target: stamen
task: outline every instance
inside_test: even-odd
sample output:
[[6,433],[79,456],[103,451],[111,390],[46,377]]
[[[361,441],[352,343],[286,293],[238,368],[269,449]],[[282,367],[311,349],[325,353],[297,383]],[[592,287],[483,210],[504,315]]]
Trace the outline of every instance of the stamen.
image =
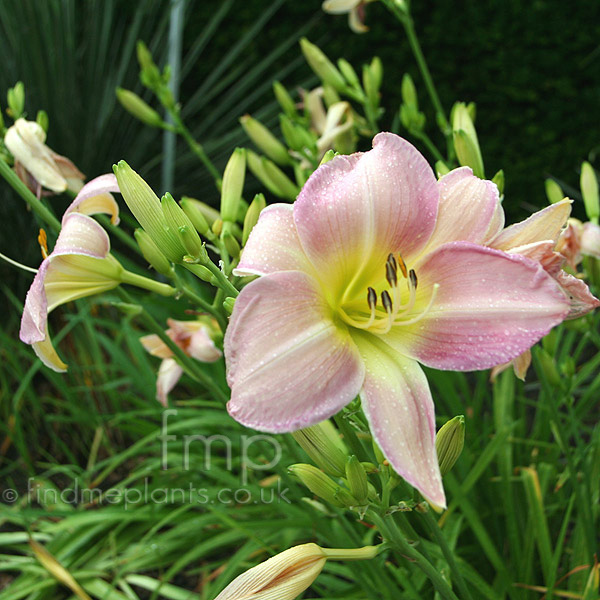
[[418,283],[417,275],[413,269],[412,268],[409,272],[409,275],[410,281],[412,285],[415,289],[416,290]]
[[388,314],[392,314],[393,308],[392,301],[388,291],[384,290],[381,294],[381,297],[383,306]]
[[368,305],[372,312],[374,310],[377,304],[377,294],[375,290],[371,287],[368,287],[367,299]]
[[400,320],[395,322],[395,324],[404,326],[413,324],[419,321],[427,315],[430,311],[433,305],[435,299],[437,295],[438,290],[440,286],[437,283],[433,285],[433,289],[431,297],[429,302],[426,308],[418,315],[413,318],[404,321]]
[[398,264],[401,271],[405,279],[408,277],[407,268],[405,263],[400,254],[398,254]]
[[39,233],[37,240],[40,246],[41,252],[43,259],[46,259],[48,255],[47,236],[45,230],[42,228],[40,228]]
[[395,258],[393,254],[391,252],[388,256],[387,260],[388,264],[389,262],[394,270],[395,271],[397,271],[397,263]]
[[386,278],[389,284],[393,288],[397,288],[397,272],[389,261],[386,264]]

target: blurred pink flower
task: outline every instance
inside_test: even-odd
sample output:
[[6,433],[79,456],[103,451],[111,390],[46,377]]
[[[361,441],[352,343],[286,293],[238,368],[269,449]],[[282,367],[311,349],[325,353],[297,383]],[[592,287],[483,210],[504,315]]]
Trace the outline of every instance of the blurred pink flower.
[[435,505],[445,506],[445,497],[435,451],[434,407],[428,384],[419,362],[436,369],[461,370],[486,369],[508,361],[525,351],[569,314],[569,298],[537,260],[486,246],[503,230],[504,218],[495,184],[474,177],[468,168],[456,169],[437,181],[428,163],[412,145],[391,133],[376,135],[372,151],[337,157],[314,172],[293,206],[277,204],[263,210],[243,252],[236,274],[261,276],[243,289],[237,300],[225,338],[227,372],[232,394],[228,409],[231,415],[246,426],[269,432],[287,432],[312,425],[332,416],[359,394],[374,437],[395,470]]
[[[222,352],[217,348],[211,336],[216,331],[217,325],[209,321],[205,322],[199,320],[193,321],[180,321],[168,318],[167,323],[169,327],[166,331],[167,335],[189,356],[201,362],[215,362],[222,356]],[[168,393],[174,388],[183,373],[182,369],[173,357],[173,353],[157,334],[143,336],[140,340],[145,349],[152,355],[163,359],[159,369],[156,386],[157,392],[157,400],[166,407]]]

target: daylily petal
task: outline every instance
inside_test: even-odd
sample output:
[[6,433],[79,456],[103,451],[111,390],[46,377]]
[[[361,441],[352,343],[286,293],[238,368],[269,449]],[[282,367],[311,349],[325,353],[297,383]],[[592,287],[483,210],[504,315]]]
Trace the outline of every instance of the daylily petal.
[[490,379],[493,383],[496,380],[497,376],[509,368],[512,367],[516,377],[523,381],[524,381],[532,359],[531,350],[529,349],[510,361],[497,366],[493,367],[490,374]]
[[167,406],[168,400],[168,395],[175,386],[183,374],[183,370],[173,358],[167,358],[162,361],[159,369],[156,384],[157,393],[156,398],[163,406]]
[[214,362],[220,359],[222,355],[222,353],[216,346],[207,331],[205,327],[202,327],[190,335],[189,341],[188,352],[191,357],[202,362]]
[[66,216],[62,223],[62,228],[53,251],[50,255],[55,256],[67,254],[77,254],[89,256],[96,258],[104,258],[108,253],[110,249],[110,241],[106,232],[99,223],[86,215],[74,212]]
[[565,318],[569,309],[569,301],[556,282],[539,264],[519,255],[506,253],[466,242],[452,242],[442,246],[428,256],[418,268],[420,294],[430,298],[434,283],[440,284],[437,295],[430,311],[419,321],[411,325],[395,327],[387,335],[388,343],[430,367],[452,370],[477,370],[489,368],[511,360],[529,348]]
[[361,394],[362,404],[375,440],[397,473],[422,493],[429,501],[438,506],[445,507],[446,503],[435,447],[435,430],[434,407],[426,377],[416,361],[402,356],[380,339],[370,334],[358,333],[353,335],[366,366],[366,374]]
[[427,243],[435,225],[438,200],[437,182],[432,170],[421,154],[409,143],[393,134],[381,133],[374,138],[372,151],[337,157],[316,170],[306,183],[294,205],[294,218],[302,246],[334,299],[352,281],[353,291],[364,290],[377,275],[380,280],[389,252],[399,252],[408,260]]
[[78,212],[87,215],[102,213],[111,215],[111,222],[115,225],[119,223],[119,206],[110,192],[120,192],[115,174],[106,174],[98,177],[85,184],[79,192],[74,200],[64,213],[63,220],[63,224],[68,215],[74,212]]
[[545,240],[511,248],[509,254],[519,254],[541,264],[546,272],[553,276],[560,271],[565,261],[565,257],[559,253],[554,251],[555,246],[555,242],[551,240]]
[[296,270],[307,271],[311,268],[299,240],[293,217],[293,207],[288,204],[274,204],[262,210],[258,222],[254,227],[243,250],[239,264],[233,272],[237,275],[264,275],[280,271]]
[[592,295],[586,283],[580,279],[569,274],[564,271],[560,271],[556,276],[557,281],[568,296],[570,301],[570,309],[566,319],[572,319],[579,318],[594,309],[600,306],[600,301]]
[[581,238],[581,250],[582,254],[591,256],[600,259],[600,226],[592,222],[588,222],[583,225],[583,230]]
[[53,345],[49,335],[46,335],[45,339],[41,341],[33,343],[32,347],[35,353],[44,365],[56,372],[62,373],[67,371],[67,366],[59,357]]
[[350,11],[358,6],[362,0],[325,0],[322,4],[322,9],[326,12],[333,14],[342,14]]
[[150,334],[141,337],[139,340],[146,351],[153,356],[165,359],[173,356],[172,352],[166,344],[161,339],[157,334]]
[[287,432],[318,423],[335,414],[358,394],[364,377],[364,368],[356,346],[345,329],[336,326],[314,278],[299,272],[290,271],[271,274],[254,281],[244,288],[237,299],[225,338],[225,352],[227,367],[227,376],[232,392],[228,408],[230,414],[244,425],[268,432]]
[[525,220],[508,227],[496,236],[489,245],[494,248],[501,250],[509,250],[517,246],[521,246],[542,240],[552,240],[556,241],[571,212],[571,200],[565,199],[535,213]]
[[45,259],[40,266],[27,293],[20,328],[20,338],[24,343],[31,344],[42,341],[46,338],[47,324],[47,302],[46,295],[44,291],[44,280],[49,263],[49,259]]
[[504,225],[504,213],[499,200],[498,188],[493,182],[475,177],[469,167],[460,167],[443,176],[439,181],[440,196],[438,214],[435,229],[429,241],[428,248],[433,249],[446,242],[457,241],[467,241],[477,243],[483,243],[497,235],[502,229]]
[[351,10],[348,16],[348,21],[350,29],[356,33],[360,34],[365,33],[369,31],[369,27],[365,25],[364,20],[363,22],[364,7],[358,6],[352,10]]

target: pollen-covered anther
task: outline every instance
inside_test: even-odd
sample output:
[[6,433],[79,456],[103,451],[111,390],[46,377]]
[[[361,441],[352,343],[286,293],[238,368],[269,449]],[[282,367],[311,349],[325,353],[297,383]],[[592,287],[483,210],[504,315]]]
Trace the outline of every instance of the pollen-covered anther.
[[393,311],[393,307],[392,300],[388,291],[384,290],[381,294],[381,298],[383,306],[388,314],[391,314]]
[[409,272],[409,277],[411,285],[416,289],[418,284],[418,279],[416,273],[412,268]]
[[397,263],[404,278],[406,279],[408,276],[407,268],[405,263],[401,255],[399,254],[398,253]]
[[42,228],[40,228],[39,233],[37,240],[40,246],[42,257],[44,259],[46,259],[48,255],[47,236],[45,230]]

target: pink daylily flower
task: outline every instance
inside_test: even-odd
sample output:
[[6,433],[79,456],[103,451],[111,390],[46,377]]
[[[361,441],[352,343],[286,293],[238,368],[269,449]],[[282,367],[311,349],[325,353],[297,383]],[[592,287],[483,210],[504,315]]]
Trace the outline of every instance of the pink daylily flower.
[[475,178],[469,168],[456,169],[437,181],[428,163],[412,145],[391,133],[376,135],[372,151],[337,157],[317,170],[307,182],[294,205],[275,204],[264,210],[246,245],[236,273],[261,276],[244,288],[238,297],[225,338],[227,374],[232,393],[228,408],[231,415],[246,426],[269,432],[286,432],[313,425],[333,415],[359,394],[374,437],[395,470],[436,506],[447,505],[434,446],[435,431],[434,408],[428,383],[419,363],[438,369],[465,370],[485,369],[509,361],[528,349],[570,313],[569,297],[536,259],[486,246],[503,230],[504,218],[495,184]]
[[119,192],[115,175],[104,175],[86,184],[64,214],[61,230],[53,250],[42,262],[26,297],[20,331],[20,339],[33,347],[36,354],[46,366],[57,372],[65,372],[68,366],[60,359],[50,339],[47,324],[48,314],[58,306],[66,302],[112,289],[119,285],[123,267],[109,254],[110,242],[107,233],[89,214],[110,213],[114,221],[118,220],[118,206],[109,192]]
[[[216,346],[211,336],[218,326],[211,321],[180,321],[168,318],[167,323],[169,327],[166,331],[167,335],[189,356],[201,362],[215,362],[222,356],[222,352]],[[151,355],[159,357],[163,359],[160,365],[156,385],[156,398],[163,406],[167,406],[169,393],[175,386],[183,374],[183,370],[173,357],[173,353],[165,343],[155,334],[140,337],[140,342]]]

